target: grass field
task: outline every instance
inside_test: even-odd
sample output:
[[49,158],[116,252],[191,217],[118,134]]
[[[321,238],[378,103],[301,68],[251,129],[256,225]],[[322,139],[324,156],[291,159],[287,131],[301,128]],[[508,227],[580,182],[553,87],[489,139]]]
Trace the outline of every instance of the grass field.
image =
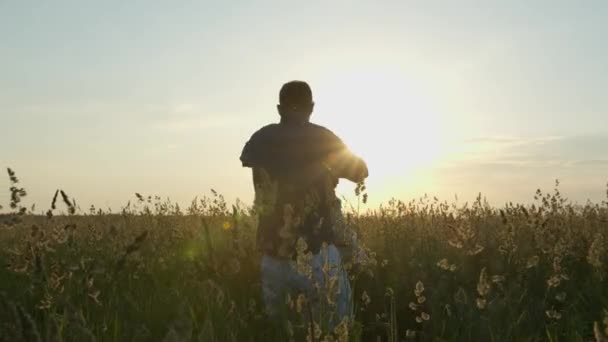
[[20,203],[26,193],[11,172],[11,200],[0,222],[0,341],[279,341],[293,339],[368,341],[603,341],[608,329],[608,203],[569,204],[555,187],[550,193],[536,192],[534,205],[509,204],[501,208],[490,208],[481,197],[473,203],[450,204],[430,197],[406,203],[395,200],[364,214],[350,208],[346,216],[371,258],[362,265],[349,266],[354,295],[354,318],[345,330],[308,332],[308,324],[269,322],[263,312],[259,274],[259,254],[255,249],[255,215],[253,209],[240,204],[229,206],[219,194],[194,200],[188,209],[158,198],[138,195],[120,213],[107,213],[95,208],[79,209],[69,195],[58,191],[46,216],[33,214]]

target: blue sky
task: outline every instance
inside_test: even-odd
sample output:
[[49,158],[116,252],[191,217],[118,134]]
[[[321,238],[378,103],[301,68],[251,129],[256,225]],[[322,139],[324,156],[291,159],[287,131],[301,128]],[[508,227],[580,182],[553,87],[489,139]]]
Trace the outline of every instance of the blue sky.
[[[483,191],[493,203],[531,200],[536,187],[549,189],[558,177],[566,194],[576,201],[605,199],[605,185],[608,180],[608,102],[604,94],[608,86],[607,2],[603,1],[384,1],[307,1],[176,2],[146,1],[56,1],[52,2],[0,1],[0,165],[14,167],[31,194],[29,200],[44,209],[56,188],[63,188],[84,204],[117,207],[133,197],[134,192],[166,196],[184,202],[213,188],[232,198],[252,199],[249,173],[237,161],[243,144],[259,126],[278,120],[274,107],[281,84],[294,78],[310,81],[317,105],[313,120],[333,129],[370,162],[370,197],[379,202],[392,196],[409,199],[427,192],[451,199],[456,192],[465,200]],[[8,199],[7,179],[1,179],[0,195]],[[351,194],[352,186],[344,183],[339,191]]]

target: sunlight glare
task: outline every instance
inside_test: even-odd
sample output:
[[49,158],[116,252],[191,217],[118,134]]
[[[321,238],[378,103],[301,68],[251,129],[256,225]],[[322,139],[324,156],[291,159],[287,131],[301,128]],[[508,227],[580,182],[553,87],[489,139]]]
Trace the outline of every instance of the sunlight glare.
[[423,90],[418,88],[403,73],[385,68],[373,68],[365,70],[358,70],[339,74],[327,79],[316,87],[316,119],[337,133],[354,152],[364,158],[370,167],[370,182],[382,185],[398,182],[424,181],[417,174],[427,166],[438,159],[441,151],[441,135],[438,115],[424,95]]

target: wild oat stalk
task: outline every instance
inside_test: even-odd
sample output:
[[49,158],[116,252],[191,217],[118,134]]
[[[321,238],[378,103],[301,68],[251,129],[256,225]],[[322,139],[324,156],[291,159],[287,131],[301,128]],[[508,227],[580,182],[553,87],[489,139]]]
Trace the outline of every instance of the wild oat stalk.
[[15,173],[11,168],[6,168],[9,176],[11,186],[10,187],[11,198],[10,201],[10,209],[18,209],[18,214],[22,215],[26,213],[26,208],[21,206],[20,203],[23,197],[27,195],[26,189],[17,187],[19,181]]
[[[64,203],[67,207],[68,208],[68,212],[70,215],[74,215],[76,211],[76,204],[75,199],[72,199],[72,201],[70,201],[69,196],[62,190],[60,190],[60,192],[62,199]],[[53,203],[55,202],[55,198],[54,197]]]

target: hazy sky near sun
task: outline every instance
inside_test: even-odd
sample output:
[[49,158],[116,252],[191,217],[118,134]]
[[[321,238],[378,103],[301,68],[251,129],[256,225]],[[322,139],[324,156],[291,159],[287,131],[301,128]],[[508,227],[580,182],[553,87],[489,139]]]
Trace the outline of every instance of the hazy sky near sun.
[[[194,1],[0,1],[0,166],[14,168],[30,194],[27,202],[46,209],[56,188],[62,188],[84,205],[117,207],[133,198],[133,193],[156,194],[185,202],[214,188],[229,198],[253,199],[249,170],[242,168],[238,159],[242,146],[258,127],[279,120],[275,109],[280,85],[295,78],[310,81],[317,105],[312,121],[329,126],[370,163],[369,195],[376,203],[392,196],[409,199],[429,192],[451,200],[456,192],[464,200],[483,192],[492,203],[531,200],[537,187],[549,190],[558,177],[567,196],[578,201],[604,199],[608,177],[608,43],[608,1],[593,1],[240,1],[218,2]],[[8,178],[0,177],[0,195],[8,201]],[[353,185],[342,185],[339,191],[350,194]]]

